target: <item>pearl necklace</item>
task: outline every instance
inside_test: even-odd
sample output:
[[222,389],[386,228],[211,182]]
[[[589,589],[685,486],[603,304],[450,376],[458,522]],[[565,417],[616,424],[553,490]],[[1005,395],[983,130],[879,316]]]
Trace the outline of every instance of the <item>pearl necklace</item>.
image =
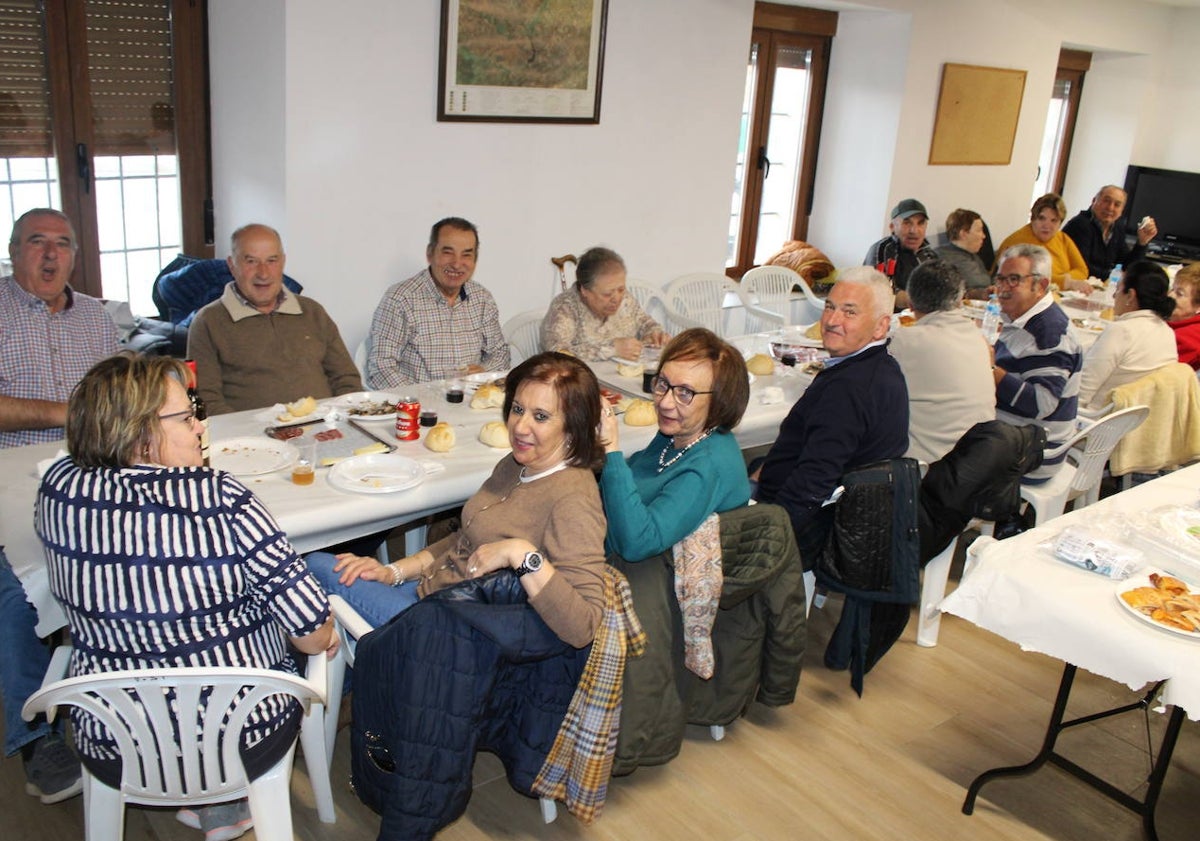
[[659,462],[658,473],[662,473],[665,469],[673,464],[681,458],[686,452],[709,436],[716,427],[707,430],[693,441],[684,447],[675,455],[670,460],[666,460],[666,455],[673,445],[673,441],[667,444],[661,452],[658,460]]

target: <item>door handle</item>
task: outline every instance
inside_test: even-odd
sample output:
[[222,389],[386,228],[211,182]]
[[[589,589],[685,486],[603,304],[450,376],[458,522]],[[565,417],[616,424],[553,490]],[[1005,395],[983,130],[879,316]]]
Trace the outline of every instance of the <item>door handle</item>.
[[770,162],[766,152],[765,146],[760,146],[758,150],[757,161],[757,165],[760,170],[763,170],[763,178],[765,179],[769,176]]
[[76,160],[78,177],[82,180],[85,193],[90,193],[91,175],[91,170],[88,152],[87,145],[79,142],[76,146]]

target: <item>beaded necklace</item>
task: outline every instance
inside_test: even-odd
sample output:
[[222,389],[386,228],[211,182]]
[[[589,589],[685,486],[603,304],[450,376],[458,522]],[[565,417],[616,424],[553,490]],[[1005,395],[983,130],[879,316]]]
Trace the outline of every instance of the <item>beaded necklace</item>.
[[673,447],[673,441],[668,443],[661,452],[658,461],[660,463],[657,471],[660,475],[665,469],[673,464],[681,458],[686,452],[709,436],[716,427],[707,430],[694,440],[676,453],[670,460],[666,460],[667,453]]

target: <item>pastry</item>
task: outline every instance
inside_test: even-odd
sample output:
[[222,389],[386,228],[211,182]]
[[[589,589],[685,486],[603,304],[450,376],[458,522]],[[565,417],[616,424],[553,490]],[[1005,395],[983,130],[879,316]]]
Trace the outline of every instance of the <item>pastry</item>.
[[1135,589],[1120,593],[1120,597],[1131,607],[1140,611],[1149,613],[1151,610],[1161,608],[1164,600],[1161,592],[1151,587],[1140,587]]
[[1188,586],[1179,579],[1169,576],[1152,573],[1149,577],[1152,584],[1159,589],[1175,595],[1187,594],[1189,590]]
[[509,449],[511,445],[506,425],[503,421],[493,420],[482,425],[478,435],[478,440],[488,446],[497,449]]
[[631,426],[648,426],[657,424],[657,415],[653,401],[641,399],[635,399],[627,406],[624,416],[625,424]]
[[454,447],[456,438],[453,427],[448,422],[440,422],[429,429],[424,441],[425,447],[434,452],[448,452]]
[[493,383],[485,383],[480,385],[472,397],[469,408],[476,409],[503,408],[505,396],[505,390],[497,386]]
[[766,354],[759,353],[750,357],[746,362],[747,368],[749,372],[756,375],[769,376],[774,374],[774,360]]
[[616,369],[619,376],[634,378],[642,378],[644,371],[644,366],[640,364],[635,364],[618,362]]

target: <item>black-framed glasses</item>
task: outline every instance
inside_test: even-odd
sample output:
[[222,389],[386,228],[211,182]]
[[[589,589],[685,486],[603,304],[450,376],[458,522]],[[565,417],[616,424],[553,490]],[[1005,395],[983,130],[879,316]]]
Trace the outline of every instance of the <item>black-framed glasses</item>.
[[672,385],[663,375],[656,375],[651,382],[651,387],[654,394],[661,397],[666,395],[668,391],[673,392],[676,401],[683,405],[690,405],[697,394],[712,394],[713,390],[703,391],[698,391],[686,385]]
[[191,409],[157,416],[161,420],[166,420],[178,418],[183,420],[184,424],[190,426],[196,417],[194,409]]
[[994,276],[995,284],[1012,288],[1017,286],[1025,279],[1039,277],[1035,274],[1031,273],[1029,274],[1012,274],[1006,275],[998,274]]

